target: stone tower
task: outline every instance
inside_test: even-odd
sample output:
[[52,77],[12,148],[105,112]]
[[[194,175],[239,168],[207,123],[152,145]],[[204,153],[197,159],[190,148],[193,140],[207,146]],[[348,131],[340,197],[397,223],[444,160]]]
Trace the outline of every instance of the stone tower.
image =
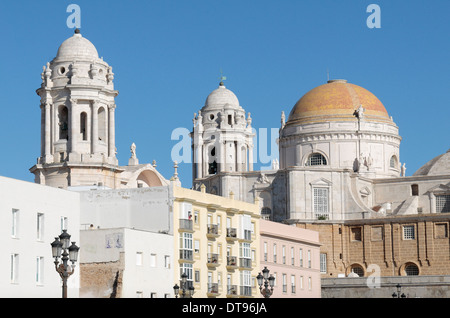
[[[219,87],[210,93],[198,114],[194,114],[193,122],[194,126],[191,135],[192,139],[193,157],[193,173],[194,187],[197,188],[207,179],[217,176],[219,184],[224,179],[219,176],[224,176],[251,171],[253,170],[253,141],[254,133],[251,124],[251,117],[249,112],[246,117],[245,111],[240,105],[236,95],[230,90],[226,88],[223,82],[220,82]],[[221,193],[221,186],[218,184],[209,190],[209,192],[218,194]]]
[[41,154],[36,163],[30,170],[34,175],[37,183],[63,188],[87,185],[103,185],[114,188],[114,179],[119,169],[116,156],[115,137],[115,97],[119,94],[114,88],[112,67],[100,58],[94,45],[82,35],[77,28],[73,36],[64,41],[59,48],[56,57],[43,67],[41,87],[36,91],[40,97],[41,119]]

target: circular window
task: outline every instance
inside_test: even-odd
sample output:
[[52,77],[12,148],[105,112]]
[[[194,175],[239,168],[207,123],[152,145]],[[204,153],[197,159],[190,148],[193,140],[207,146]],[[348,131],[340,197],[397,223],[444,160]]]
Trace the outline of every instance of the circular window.
[[418,276],[419,274],[419,268],[414,264],[407,264],[404,269],[406,276]]
[[209,120],[214,120],[215,117],[214,114],[210,114],[209,118],[211,119]]
[[59,68],[59,72],[61,75],[65,74],[66,70],[64,66],[63,66]]

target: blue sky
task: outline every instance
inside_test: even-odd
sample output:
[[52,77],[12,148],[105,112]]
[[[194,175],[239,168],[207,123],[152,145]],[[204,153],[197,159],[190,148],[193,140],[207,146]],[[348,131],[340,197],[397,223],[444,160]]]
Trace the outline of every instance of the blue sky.
[[[309,90],[326,82],[328,69],[331,78],[344,78],[371,91],[380,99],[399,127],[401,136],[400,161],[406,163],[407,175],[411,175],[427,161],[449,149],[450,87],[450,0],[417,1],[349,0],[342,1],[328,0],[258,0],[207,0],[63,1],[18,1],[3,2],[0,8],[1,49],[0,54],[0,110],[0,175],[33,182],[33,175],[28,171],[40,154],[40,121],[39,98],[34,91],[40,86],[42,66],[53,59],[60,44],[74,32],[66,26],[68,4],[75,3],[81,7],[81,33],[95,45],[100,55],[114,68],[116,89],[120,92],[116,102],[116,141],[119,164],[126,165],[130,156],[130,144],[135,142],[137,155],[141,163],[156,161],[158,170],[168,179],[173,173],[171,150],[178,140],[170,140],[173,130],[181,127],[191,130],[193,114],[202,107],[208,94],[218,86],[220,71],[227,77],[226,86],[235,93],[244,109],[252,114],[253,125],[257,130],[279,128],[281,110],[288,114],[297,101]],[[367,5],[378,4],[381,10],[381,29],[371,29],[366,26]],[[179,172],[183,186],[191,187],[191,164],[180,163]]]

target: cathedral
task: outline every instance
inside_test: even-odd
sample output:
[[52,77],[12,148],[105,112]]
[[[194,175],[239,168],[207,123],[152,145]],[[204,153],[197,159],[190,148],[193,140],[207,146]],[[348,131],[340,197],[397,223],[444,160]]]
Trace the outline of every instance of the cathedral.
[[253,166],[251,116],[247,116],[236,95],[222,83],[207,98],[204,106],[195,115],[192,133],[193,165],[193,185],[195,190],[204,184],[208,192],[224,196],[232,195],[240,200],[259,203],[262,218],[314,230],[320,232],[322,278],[346,277],[350,275],[368,276],[370,266],[375,263],[381,276],[448,275],[449,258],[450,166],[450,151],[430,160],[411,176],[405,175],[406,165],[400,161],[400,141],[399,129],[381,101],[367,89],[342,79],[336,79],[312,89],[299,99],[287,117],[282,111],[279,132],[279,161],[272,163],[272,170],[254,171]]

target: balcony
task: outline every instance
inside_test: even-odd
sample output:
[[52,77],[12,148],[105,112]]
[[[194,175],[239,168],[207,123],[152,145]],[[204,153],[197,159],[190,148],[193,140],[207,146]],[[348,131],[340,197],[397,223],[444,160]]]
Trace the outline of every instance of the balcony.
[[218,258],[219,260],[219,255],[214,253],[208,253],[207,256],[207,265],[210,266],[219,266],[219,265]]
[[248,269],[252,268],[252,262],[251,258],[239,258],[239,267]]
[[234,297],[238,296],[238,286],[236,285],[227,285],[227,295],[225,296],[230,297]]
[[218,237],[219,235],[218,230],[218,226],[215,224],[208,224],[207,227],[207,236],[210,237]]
[[238,266],[238,258],[235,256],[227,256],[227,268],[231,269],[239,267]]
[[243,233],[243,237],[240,238],[241,241],[252,241],[251,232],[250,230],[244,230]]
[[193,231],[193,221],[188,219],[180,219],[179,222],[179,230],[192,231]]
[[236,240],[237,238],[237,229],[235,228],[227,228],[226,239],[229,240]]
[[215,296],[219,294],[218,287],[218,283],[208,283],[207,286],[207,294],[210,296]]

